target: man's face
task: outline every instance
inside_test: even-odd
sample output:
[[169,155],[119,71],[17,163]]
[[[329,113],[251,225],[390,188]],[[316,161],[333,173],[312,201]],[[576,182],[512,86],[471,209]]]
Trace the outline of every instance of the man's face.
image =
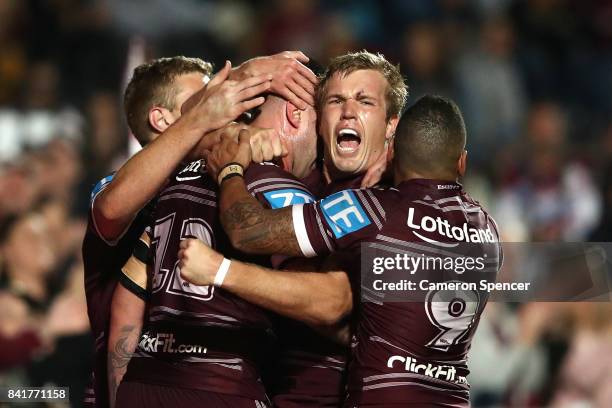
[[175,78],[174,82],[174,86],[178,91],[175,98],[174,110],[171,111],[175,121],[181,116],[181,108],[184,102],[205,86],[209,79],[207,76],[199,72],[194,72],[181,75]]
[[385,95],[388,84],[384,77],[380,72],[373,70],[357,70],[345,76],[338,73],[334,74],[327,84],[327,93],[322,103],[319,130],[325,145],[325,162],[332,164],[339,173],[346,174],[359,174],[364,172],[372,165],[385,149],[385,139],[387,135],[391,136],[386,118],[386,102]]

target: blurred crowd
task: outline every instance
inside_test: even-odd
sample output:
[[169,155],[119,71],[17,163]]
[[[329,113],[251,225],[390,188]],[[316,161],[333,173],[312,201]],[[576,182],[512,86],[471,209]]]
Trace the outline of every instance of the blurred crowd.
[[[88,208],[89,192],[95,182],[122,164],[128,154],[129,138],[121,103],[123,86],[133,66],[149,58],[181,54],[202,57],[220,67],[226,58],[236,65],[249,57],[297,49],[324,64],[330,57],[351,50],[379,51],[399,65],[410,87],[409,104],[427,92],[455,98],[465,115],[468,132],[468,175],[464,181],[471,194],[491,209],[507,242],[554,241],[612,241],[612,3],[605,0],[410,0],[324,0],[224,0],[0,0],[0,384],[56,385],[71,386],[73,405],[77,406],[91,366],[91,345],[83,289],[83,271],[80,249]],[[610,301],[597,303],[490,303],[473,344],[470,379],[474,406],[612,406],[612,310]]]

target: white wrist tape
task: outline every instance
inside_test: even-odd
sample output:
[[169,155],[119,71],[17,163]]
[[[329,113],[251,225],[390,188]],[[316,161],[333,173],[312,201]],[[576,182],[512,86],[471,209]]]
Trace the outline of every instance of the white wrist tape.
[[215,276],[213,284],[216,287],[221,287],[226,276],[228,272],[231,263],[230,259],[224,258]]

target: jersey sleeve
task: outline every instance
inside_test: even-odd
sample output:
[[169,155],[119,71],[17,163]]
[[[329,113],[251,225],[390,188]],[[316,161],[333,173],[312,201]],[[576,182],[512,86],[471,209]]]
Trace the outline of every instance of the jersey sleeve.
[[118,240],[113,241],[107,241],[104,237],[100,232],[98,227],[100,220],[96,220],[95,212],[93,210],[96,198],[98,197],[100,193],[106,189],[115,176],[115,172],[114,172],[103,178],[95,185],[90,194],[89,212],[90,214],[91,224],[93,228],[94,233],[106,243],[110,246],[115,246]]
[[119,281],[122,286],[140,298],[146,301],[148,296],[147,289],[147,268],[150,264],[151,259],[150,248],[150,241],[149,228],[147,228],[135,245],[133,252],[131,256],[121,270]]
[[[307,186],[279,167],[271,163],[262,163],[257,165],[253,165],[247,169],[245,176],[245,181],[248,192],[267,208],[273,209],[277,209],[289,206],[315,202],[315,198]],[[279,269],[288,262],[291,258],[283,255],[272,255],[270,258],[272,268]]]
[[303,255],[309,257],[326,255],[334,251],[346,249],[363,241],[374,238],[382,228],[385,218],[385,213],[382,202],[378,193],[372,190],[343,190],[314,203],[300,204],[293,206],[292,215],[294,230]]
[[267,207],[272,209],[276,209],[298,204],[311,203],[315,201],[315,197],[305,185],[275,164],[270,163],[252,164],[245,174],[245,183],[250,194]]

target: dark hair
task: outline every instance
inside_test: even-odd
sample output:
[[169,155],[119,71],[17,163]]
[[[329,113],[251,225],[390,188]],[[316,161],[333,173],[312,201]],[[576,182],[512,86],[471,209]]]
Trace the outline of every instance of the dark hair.
[[197,58],[189,58],[181,56],[166,58],[160,58],[139,66],[135,69],[132,77],[126,88],[124,96],[124,108],[128,124],[135,137],[143,146],[150,141],[152,130],[148,121],[149,110],[154,106],[160,106],[171,110],[175,109],[174,102],[178,90],[173,87],[174,80],[180,75],[199,72],[205,75],[212,76],[212,64]]
[[362,49],[362,51],[350,53],[333,58],[330,63],[325,72],[320,78],[316,93],[316,105],[319,112],[327,93],[327,85],[330,79],[337,73],[343,76],[348,75],[355,71],[362,70],[374,70],[380,72],[388,82],[386,93],[386,105],[387,119],[395,115],[399,116],[406,102],[408,94],[408,88],[399,70],[399,65],[393,65],[380,53],[374,54]]
[[457,161],[465,147],[466,139],[466,130],[464,121],[459,108],[452,100],[440,96],[426,95],[421,98],[404,112],[397,128],[394,145],[396,157],[400,170],[411,169],[433,176],[447,174],[456,170]]

